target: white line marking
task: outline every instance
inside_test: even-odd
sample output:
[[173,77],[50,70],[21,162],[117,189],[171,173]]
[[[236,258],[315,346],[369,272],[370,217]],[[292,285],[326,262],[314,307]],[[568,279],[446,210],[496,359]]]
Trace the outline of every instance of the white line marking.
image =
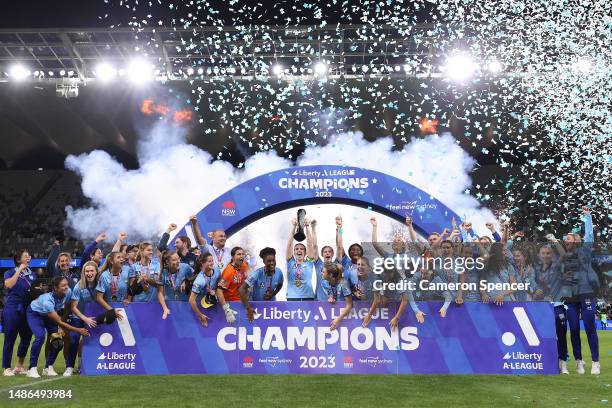
[[540,346],[540,341],[523,307],[514,307],[513,312],[529,345],[532,346]]
[[70,377],[65,377],[61,375],[57,376],[59,377],[40,380],[34,382],[18,385],[11,387],[0,389],[0,393],[7,392],[14,389],[25,388],[36,385],[51,382],[57,381],[63,379],[69,378]]

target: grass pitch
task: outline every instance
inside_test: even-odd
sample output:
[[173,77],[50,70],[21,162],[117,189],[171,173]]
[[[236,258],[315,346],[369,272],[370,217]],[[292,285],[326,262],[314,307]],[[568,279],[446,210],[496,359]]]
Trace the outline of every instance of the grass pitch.
[[[599,331],[601,376],[590,376],[590,355],[586,339],[583,334],[583,354],[588,367],[585,375],[575,374],[575,361],[569,361],[570,375],[542,376],[480,375],[186,375],[182,376],[58,377],[36,380],[24,377],[0,377],[0,407],[18,406],[29,407],[154,407],[238,407],[242,408],[265,407],[385,407],[496,407],[599,407],[612,406],[612,331]],[[10,399],[10,390],[72,390],[72,400],[22,400]],[[61,356],[55,364],[56,371],[61,374],[65,365]],[[41,354],[39,372],[41,372],[44,358]]]

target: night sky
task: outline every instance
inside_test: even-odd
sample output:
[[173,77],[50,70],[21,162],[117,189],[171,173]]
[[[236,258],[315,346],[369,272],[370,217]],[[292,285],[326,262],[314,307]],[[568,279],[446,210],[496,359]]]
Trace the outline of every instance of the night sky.
[[102,1],[96,0],[22,0],[18,1],[4,1],[2,5],[2,10],[0,13],[0,27],[4,29],[11,28],[36,28],[65,27],[102,27],[107,26],[107,23],[98,17],[104,15],[108,7]]

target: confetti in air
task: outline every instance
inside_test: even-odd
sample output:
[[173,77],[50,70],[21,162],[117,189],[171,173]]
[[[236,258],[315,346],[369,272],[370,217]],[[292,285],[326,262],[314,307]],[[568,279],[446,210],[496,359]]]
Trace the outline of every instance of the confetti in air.
[[[235,148],[245,156],[272,150],[294,161],[308,146],[325,145],[332,136],[349,131],[362,131],[368,139],[390,136],[399,150],[409,143],[412,135],[448,129],[479,162],[495,164],[500,171],[489,175],[486,182],[475,183],[468,192],[501,216],[508,216],[515,225],[530,226],[540,233],[566,231],[576,226],[582,203],[592,207],[601,236],[610,236],[612,181],[612,116],[610,112],[612,89],[612,2],[601,0],[500,1],[448,0],[407,2],[395,0],[373,1],[340,0],[272,3],[231,0],[227,2],[106,0],[108,25],[129,25],[146,44],[140,51],[154,55],[165,37],[150,34],[150,29],[172,28],[182,31],[167,34],[178,51],[190,57],[170,68],[189,79],[189,101],[201,138],[226,135],[227,152]],[[127,8],[132,19],[122,19]]]

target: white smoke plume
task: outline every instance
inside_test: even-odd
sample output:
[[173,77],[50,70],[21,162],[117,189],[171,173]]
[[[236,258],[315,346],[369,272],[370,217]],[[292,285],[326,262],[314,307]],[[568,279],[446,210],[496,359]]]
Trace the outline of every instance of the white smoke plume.
[[[218,196],[244,181],[262,174],[292,166],[291,162],[271,152],[258,153],[247,160],[242,169],[236,169],[227,162],[216,160],[208,153],[186,142],[186,130],[168,124],[160,124],[142,138],[138,147],[139,170],[127,170],[104,151],[96,151],[78,156],[68,156],[66,167],[82,176],[82,190],[92,203],[90,208],[75,209],[67,207],[67,225],[81,240],[91,239],[103,231],[113,237],[120,231],[126,231],[131,241],[156,238],[171,223],[182,225],[194,214]],[[350,133],[330,138],[325,146],[308,147],[302,156],[298,158],[297,165],[342,165],[362,167],[386,173],[407,181],[435,197],[457,213],[473,222],[477,231],[481,233],[485,222],[494,220],[492,212],[481,207],[476,199],[463,192],[471,186],[470,173],[475,161],[457,145],[451,134],[435,135],[413,140],[403,151],[393,151],[390,137],[368,143],[360,133]],[[307,206],[308,216],[319,220],[320,247],[334,243],[334,217],[341,211],[346,224],[344,236],[347,242],[369,241],[371,231],[369,219],[374,214],[370,211],[344,205]],[[294,216],[294,209],[267,216],[264,223],[256,222],[234,235],[229,243],[256,243],[261,246],[273,246],[283,256],[289,219]],[[381,240],[391,238],[391,229],[399,227],[398,223],[379,214],[379,236]],[[249,248],[256,253],[262,248]],[[264,245],[260,237],[266,237]]]

